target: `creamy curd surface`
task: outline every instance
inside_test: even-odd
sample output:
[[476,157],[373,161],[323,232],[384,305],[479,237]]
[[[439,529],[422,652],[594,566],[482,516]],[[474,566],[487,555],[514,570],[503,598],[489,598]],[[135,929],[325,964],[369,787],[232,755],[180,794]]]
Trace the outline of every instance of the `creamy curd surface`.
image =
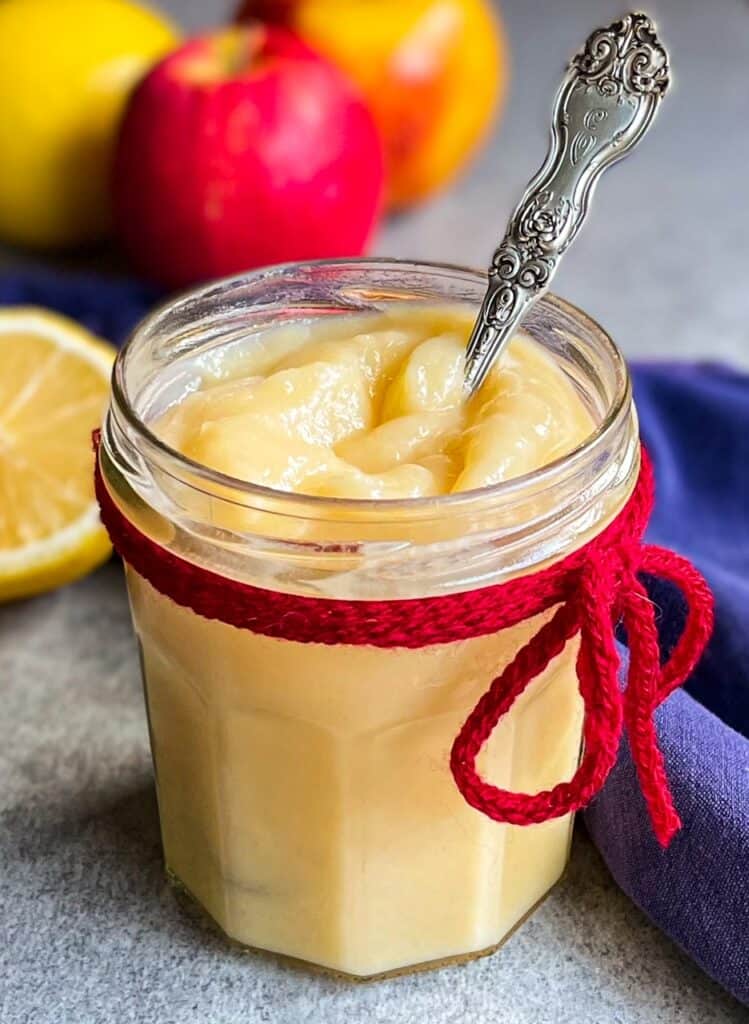
[[[495,947],[559,879],[568,858],[570,817],[527,828],[497,824],[468,806],[455,788],[448,762],[451,743],[474,703],[544,620],[538,619],[491,636],[415,650],[303,644],[267,638],[198,616],[159,594],[132,570],[127,570],[133,615],[141,647],[167,868],[234,940],[362,977],[477,953]],[[459,309],[427,309],[284,327],[213,365],[199,387],[163,415],[154,428],[176,449],[233,477],[305,494],[383,499],[432,496],[484,486],[530,471],[572,450],[592,431],[592,418],[571,383],[532,340],[518,337],[477,396],[467,404],[462,399],[463,359],[472,315]],[[535,793],[572,776],[579,758],[582,718],[573,641],[528,688],[496,730],[478,762],[483,775],[502,788]]]
[[342,317],[333,325],[326,321],[268,332],[263,344],[229,356],[212,375],[205,374],[200,389],[188,395],[157,422],[155,429],[170,445],[196,461],[236,478],[282,490],[329,497],[387,499],[428,497],[489,486],[538,468],[576,448],[593,430],[592,418],[568,379],[537,343],[526,337],[515,338],[476,396],[466,403],[463,391],[465,348],[472,324],[472,312],[456,306],[359,317]]

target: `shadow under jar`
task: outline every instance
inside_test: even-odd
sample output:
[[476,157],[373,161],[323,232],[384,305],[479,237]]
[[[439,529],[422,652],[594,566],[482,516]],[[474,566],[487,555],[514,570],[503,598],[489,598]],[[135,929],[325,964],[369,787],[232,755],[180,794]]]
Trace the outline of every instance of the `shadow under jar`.
[[[500,825],[468,806],[456,787],[449,768],[449,749],[464,720],[495,677],[552,612],[489,636],[410,649],[279,640],[204,617],[176,603],[126,566],[134,624],[141,650],[167,872],[233,940],[356,976],[370,976],[484,953],[495,948],[559,880],[569,855],[571,816],[529,826]],[[234,348],[261,343],[268,327],[418,305],[459,304],[477,308],[485,287],[484,275],[455,267],[368,260],[285,266],[218,283],[178,299],[142,323],[119,356],[99,455],[104,484],[121,512],[142,533],[181,558],[225,577],[272,591],[345,600],[422,598],[475,590],[535,572],[562,559],[600,532],[626,503],[639,471],[638,429],[626,367],[610,338],[582,312],[552,296],[540,302],[524,327],[572,383],[596,426],[584,445],[540,470],[485,489],[440,497],[387,501],[330,499],[278,492],[229,478],[185,458],[159,441],[148,425],[200,382],[202,372]],[[573,775],[581,752],[582,710],[575,670],[577,640],[570,641],[503,718],[478,760],[483,777],[503,788],[533,794]]]

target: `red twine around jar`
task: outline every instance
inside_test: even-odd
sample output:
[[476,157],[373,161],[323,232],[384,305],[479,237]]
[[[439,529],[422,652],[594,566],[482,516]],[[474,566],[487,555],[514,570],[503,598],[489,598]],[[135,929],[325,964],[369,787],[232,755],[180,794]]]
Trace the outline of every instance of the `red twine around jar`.
[[[654,501],[652,464],[643,449],[641,472],[634,492],[620,513],[599,535],[561,561],[528,576],[473,591],[436,597],[384,601],[327,599],[279,593],[230,579],[175,555],[140,532],[119,509],[103,481],[97,456],[94,482],[104,524],[119,556],[164,596],[206,618],[271,637],[303,643],[369,645],[386,648],[416,648],[488,635],[555,608],[554,614],[518,652],[477,703],[453,743],[449,764],[457,787],[469,805],[497,821],[527,826],[565,815],[586,806],[603,785],[616,760],[623,726],[627,729],[633,760],[657,839],[665,848],[681,826],[671,795],[653,720],[655,709],[688,677],[703,653],[713,628],[713,598],[707,583],[691,563],[671,551],[642,542]],[[573,778],[534,795],[495,788],[478,774],[475,761],[498,723],[528,686],[578,633],[577,675],[584,708],[584,753]],[[680,588],[688,608],[683,634],[665,664],[661,665],[655,613],[638,573],[661,577]],[[617,621],[623,621],[631,654],[626,690],[618,684],[619,661],[614,632]],[[98,454],[98,432],[93,443]]]

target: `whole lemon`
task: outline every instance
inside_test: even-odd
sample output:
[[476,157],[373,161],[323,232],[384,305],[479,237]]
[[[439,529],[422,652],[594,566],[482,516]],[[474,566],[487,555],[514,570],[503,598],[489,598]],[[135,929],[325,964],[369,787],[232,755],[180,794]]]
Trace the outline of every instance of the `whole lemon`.
[[129,0],[0,0],[0,239],[33,247],[63,247],[94,241],[106,235],[110,222],[108,188],[111,158],[121,113],[133,85],[157,59],[173,48],[177,34],[162,17]]

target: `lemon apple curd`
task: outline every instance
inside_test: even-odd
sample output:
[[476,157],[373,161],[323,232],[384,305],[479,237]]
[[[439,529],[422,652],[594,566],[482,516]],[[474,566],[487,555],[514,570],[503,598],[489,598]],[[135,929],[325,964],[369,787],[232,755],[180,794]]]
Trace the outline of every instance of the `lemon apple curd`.
[[[542,319],[515,339],[478,394],[466,402],[462,388],[465,347],[482,281],[470,272],[372,261],[295,266],[224,283],[178,301],[139,329],[120,361],[101,455],[105,482],[121,509],[143,532],[190,561],[266,589],[351,600],[434,596],[498,583],[563,557],[604,527],[630,493],[637,470],[636,424],[622,361],[600,328],[557,300],[545,300]],[[349,974],[368,976],[482,952],[495,947],[556,883],[568,859],[570,816],[527,827],[498,824],[465,804],[449,771],[449,748],[467,715],[495,677],[539,627],[542,616],[491,636],[412,649],[284,641],[207,619],[175,603],[128,568],[133,617],[141,649],[167,868],[232,939]],[[529,687],[499,724],[479,760],[482,775],[504,789],[535,793],[573,775],[580,752],[582,715],[572,642]]]

